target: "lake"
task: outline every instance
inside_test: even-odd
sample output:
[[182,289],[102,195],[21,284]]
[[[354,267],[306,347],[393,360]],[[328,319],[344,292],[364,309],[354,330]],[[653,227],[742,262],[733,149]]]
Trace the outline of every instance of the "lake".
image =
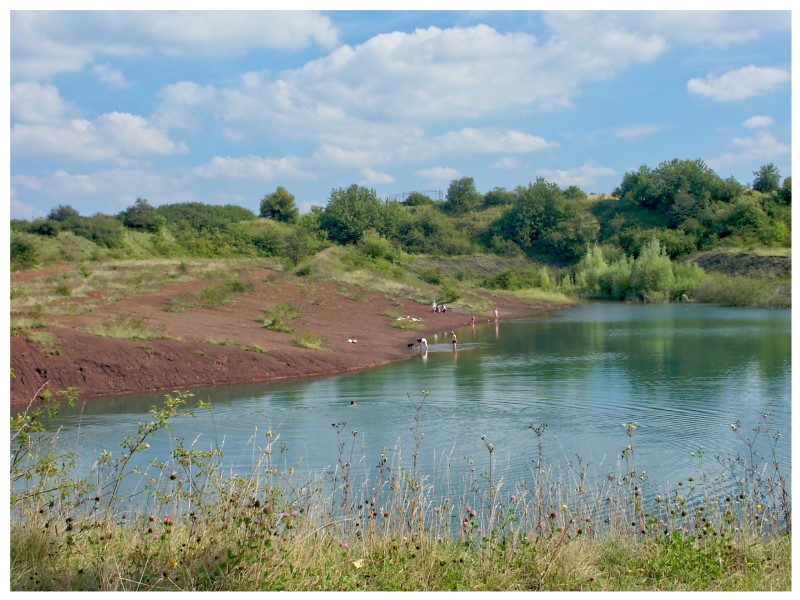
[[[748,450],[736,433],[753,438],[753,428],[763,424],[761,413],[769,413],[769,426],[782,434],[777,446],[777,455],[787,477],[791,467],[791,348],[790,311],[730,308],[702,305],[640,305],[593,303],[535,318],[485,323],[458,330],[458,352],[454,354],[447,331],[430,338],[426,357],[412,352],[406,361],[354,374],[267,384],[193,390],[196,399],[211,401],[212,409],[199,411],[196,417],[176,420],[171,435],[157,435],[146,457],[166,459],[178,435],[199,450],[221,445],[225,467],[246,475],[271,431],[284,451],[275,454],[284,466],[315,474],[336,465],[342,453],[363,472],[374,469],[383,451],[409,466],[414,449],[415,403],[419,409],[419,468],[435,480],[447,478],[447,485],[460,490],[459,477],[487,468],[487,443],[493,444],[496,476],[511,481],[526,476],[537,454],[537,439],[529,425],[547,423],[542,439],[544,455],[551,465],[578,460],[597,476],[618,471],[628,442],[635,446],[637,469],[646,471],[651,486],[670,488],[705,469],[712,473],[720,467],[714,455],[741,456]],[[75,449],[85,471],[103,449],[120,453],[119,441],[136,432],[137,423],[148,420],[149,406],[162,402],[164,393],[92,400],[64,410],[50,428],[60,427],[60,449]],[[754,446],[771,462],[763,434]],[[622,424],[639,425],[630,441]]]

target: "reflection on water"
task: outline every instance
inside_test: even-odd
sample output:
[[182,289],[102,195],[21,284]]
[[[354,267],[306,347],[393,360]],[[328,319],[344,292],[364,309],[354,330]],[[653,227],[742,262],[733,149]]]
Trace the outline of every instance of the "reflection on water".
[[[547,318],[483,323],[458,331],[458,353],[453,353],[448,334],[432,337],[427,352],[400,363],[350,375],[262,385],[251,385],[195,390],[195,397],[212,402],[212,409],[174,423],[174,430],[152,442],[151,456],[168,453],[179,435],[200,450],[222,445],[225,465],[247,474],[269,429],[280,436],[283,464],[317,472],[338,462],[338,440],[332,424],[345,423],[347,431],[357,430],[357,449],[367,470],[385,449],[408,457],[413,449],[414,403],[422,400],[421,390],[429,392],[421,411],[420,429],[424,434],[419,457],[421,468],[434,472],[443,455],[452,469],[485,468],[484,434],[495,448],[495,458],[507,479],[525,476],[535,455],[536,441],[528,426],[532,423],[548,423],[544,449],[548,459],[564,463],[578,457],[600,474],[615,471],[628,440],[621,425],[632,421],[640,424],[634,439],[638,464],[657,485],[669,486],[698,472],[697,458],[690,453],[703,446],[708,456],[745,451],[729,427],[736,419],[751,429],[766,411],[783,435],[778,448],[782,465],[791,465],[790,312],[680,305],[638,306],[599,303],[557,312]],[[103,449],[118,451],[121,439],[135,432],[137,423],[146,420],[149,407],[163,400],[163,394],[89,401],[75,409],[66,408],[53,426],[60,427],[60,446],[78,450],[83,468],[88,468]]]

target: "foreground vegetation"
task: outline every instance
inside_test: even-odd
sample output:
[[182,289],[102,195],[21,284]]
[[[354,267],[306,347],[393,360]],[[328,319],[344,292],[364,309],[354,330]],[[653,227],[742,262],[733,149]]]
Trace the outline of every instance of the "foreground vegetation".
[[283,463],[279,432],[268,431],[254,451],[255,463],[245,476],[226,472],[219,447],[201,451],[171,436],[172,455],[141,469],[132,466],[154,435],[168,434],[172,420],[190,417],[204,406],[187,407],[191,394],[174,393],[152,411],[152,420],[121,442],[121,453],[102,452],[89,474],[79,479],[72,471],[74,457],[59,453],[42,433],[47,407],[32,408],[12,420],[11,488],[11,590],[753,590],[791,590],[791,511],[787,475],[774,456],[780,438],[767,417],[749,432],[738,422],[731,426],[743,443],[741,456],[715,458],[723,471],[712,475],[699,448],[697,474],[673,490],[658,490],[635,468],[636,423],[623,424],[620,437],[621,457],[617,474],[594,477],[573,460],[565,469],[544,451],[548,425],[530,423],[531,471],[518,481],[505,481],[496,471],[494,445],[484,437],[486,454],[473,460],[485,468],[458,491],[443,490],[416,466],[424,435],[419,427],[427,393],[408,399],[413,447],[384,450],[380,457],[354,457],[357,434],[344,423],[332,424],[339,442],[338,463],[323,473],[303,475]]
[[[756,171],[750,189],[729,178],[723,180],[700,160],[673,160],[627,173],[612,195],[590,196],[575,186],[563,189],[542,179],[510,190],[498,188],[481,195],[469,176],[451,182],[444,201],[413,192],[400,201],[378,199],[374,190],[355,185],[332,190],[326,205],[299,215],[293,196],[282,187],[262,198],[259,215],[241,207],[183,203],[153,207],[143,198],[117,215],[82,216],[69,205],[58,206],[43,219],[11,221],[11,270],[23,270],[65,260],[90,273],[97,262],[125,259],[263,259],[276,261],[301,276],[312,272],[321,252],[334,247],[344,249],[352,270],[368,270],[387,279],[401,280],[410,274],[442,289],[437,301],[452,302],[467,287],[500,290],[539,290],[589,298],[655,302],[691,300],[746,306],[786,307],[790,305],[791,177],[782,180],[774,165],[764,165]],[[767,268],[755,268],[739,274],[716,269],[711,273],[698,264],[708,254],[731,252],[761,257]],[[62,285],[58,293],[69,296],[70,287]],[[214,298],[194,298],[193,302],[211,302]],[[479,258],[492,267],[482,270]]]

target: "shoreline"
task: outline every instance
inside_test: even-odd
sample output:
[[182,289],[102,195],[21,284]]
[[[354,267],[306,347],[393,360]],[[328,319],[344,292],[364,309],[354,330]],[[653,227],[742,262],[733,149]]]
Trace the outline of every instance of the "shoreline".
[[[54,399],[62,389],[78,388],[80,400],[99,400],[112,397],[231,385],[261,383],[299,378],[350,373],[410,358],[418,351],[408,346],[419,337],[440,336],[451,331],[470,326],[470,314],[455,307],[446,313],[433,313],[430,306],[362,290],[357,295],[343,295],[337,283],[315,282],[315,298],[309,299],[302,280],[287,280],[278,291],[269,284],[235,300],[234,305],[176,313],[164,311],[164,301],[172,291],[149,296],[131,296],[106,309],[79,316],[63,316],[41,328],[20,331],[11,338],[11,366],[10,403],[12,411],[40,401],[43,386]],[[307,349],[295,344],[297,335],[266,330],[256,322],[266,302],[286,301],[301,306],[302,316],[296,320],[296,333],[307,331],[325,341],[321,349]],[[89,334],[86,329],[110,319],[135,313],[166,337],[162,339],[121,339]],[[492,297],[501,319],[540,315],[563,306]],[[420,329],[395,328],[392,314],[408,315],[418,320]],[[476,315],[476,326],[495,321],[491,315]],[[49,345],[41,343],[42,334],[55,340]]]

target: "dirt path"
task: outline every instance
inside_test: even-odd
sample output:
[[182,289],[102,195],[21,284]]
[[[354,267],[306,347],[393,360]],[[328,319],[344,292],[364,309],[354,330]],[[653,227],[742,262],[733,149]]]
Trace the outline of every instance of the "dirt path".
[[[252,382],[353,371],[408,358],[416,352],[407,345],[421,336],[429,336],[467,325],[471,316],[456,311],[434,314],[429,306],[332,283],[291,278],[268,280],[262,276],[255,283],[255,289],[215,308],[194,308],[185,312],[168,312],[163,309],[169,297],[207,284],[200,282],[171,284],[157,294],[132,296],[83,316],[57,316],[58,325],[35,329],[36,333],[49,332],[56,338],[54,347],[32,341],[28,328],[11,337],[11,366],[15,375],[10,384],[11,407],[27,404],[44,385],[53,393],[70,387],[79,388],[81,398]],[[291,302],[302,315],[291,322],[293,329],[312,333],[325,339],[322,349],[306,349],[292,344],[296,334],[266,330],[257,320],[266,307]],[[88,334],[85,329],[120,315],[137,315],[151,330],[159,330],[177,339],[125,340]],[[551,307],[504,300],[497,305],[502,318],[541,312]],[[397,318],[386,314],[422,319],[423,330],[404,330],[389,326]],[[478,322],[487,320],[492,315],[475,315]]]

